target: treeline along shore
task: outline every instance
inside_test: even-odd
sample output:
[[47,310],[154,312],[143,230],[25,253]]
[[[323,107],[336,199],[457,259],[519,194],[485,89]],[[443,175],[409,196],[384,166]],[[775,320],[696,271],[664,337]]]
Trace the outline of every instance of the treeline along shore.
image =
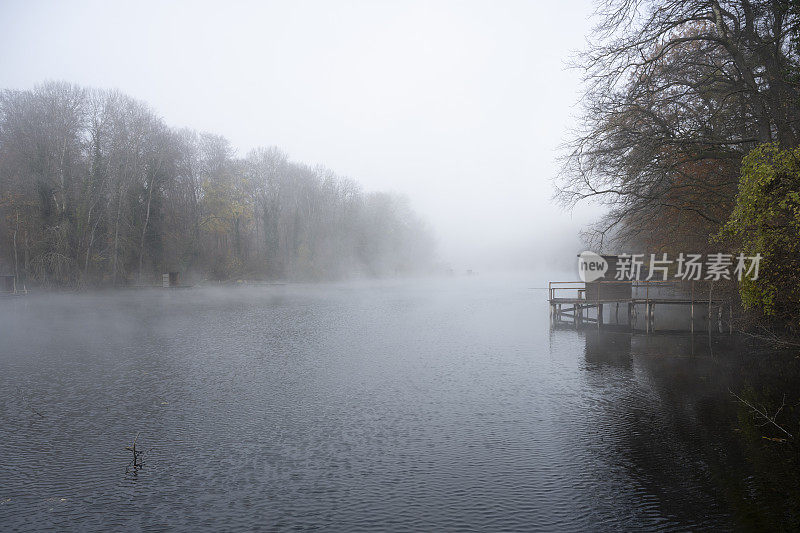
[[581,126],[567,146],[558,197],[568,206],[587,199],[605,204],[608,214],[586,233],[596,250],[690,253],[729,252],[763,256],[758,279],[728,284],[731,294],[742,302],[743,318],[800,332],[800,88],[800,3],[765,0],[677,0],[632,2],[612,0],[599,5],[600,24],[579,65],[585,74],[584,109]]
[[330,280],[353,276],[383,276],[413,272],[431,265],[434,247],[431,233],[404,198],[392,194],[363,192],[358,184],[323,167],[293,162],[278,147],[258,148],[239,158],[225,137],[170,127],[147,105],[117,91],[89,89],[62,82],[48,82],[29,90],[0,91],[0,274],[15,275],[19,286],[80,287],[154,283],[164,272],[177,271],[196,279]]

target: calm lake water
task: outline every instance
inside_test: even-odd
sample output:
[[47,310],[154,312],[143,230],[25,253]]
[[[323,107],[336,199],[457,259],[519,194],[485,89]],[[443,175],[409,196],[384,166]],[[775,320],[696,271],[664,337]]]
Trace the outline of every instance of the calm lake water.
[[[310,529],[335,530],[668,530],[797,527],[800,504],[796,446],[761,438],[781,436],[758,422],[729,391],[776,409],[786,393],[785,416],[794,416],[800,386],[797,357],[771,353],[733,336],[550,329],[545,291],[530,288],[538,283],[524,278],[489,280],[478,277],[430,282],[411,281],[310,286],[294,285],[249,288],[134,291],[30,297],[0,300],[0,529],[9,530],[195,530]],[[146,450],[141,468],[131,468],[129,446],[138,432],[138,450]]]

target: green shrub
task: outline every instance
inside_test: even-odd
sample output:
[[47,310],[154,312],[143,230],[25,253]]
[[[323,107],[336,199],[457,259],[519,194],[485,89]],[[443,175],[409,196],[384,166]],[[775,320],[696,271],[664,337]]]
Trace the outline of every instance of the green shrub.
[[794,326],[800,325],[800,148],[782,149],[775,144],[764,144],[752,150],[743,160],[738,193],[733,212],[718,236],[734,240],[744,254],[752,256],[760,252],[762,256],[758,279],[754,280],[744,278],[739,286],[743,304],[746,308],[759,311],[768,316],[787,320]]

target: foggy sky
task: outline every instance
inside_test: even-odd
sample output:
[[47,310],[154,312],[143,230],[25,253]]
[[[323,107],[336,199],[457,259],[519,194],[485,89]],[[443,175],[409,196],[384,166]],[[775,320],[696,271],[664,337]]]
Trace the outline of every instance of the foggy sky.
[[571,55],[582,48],[592,26],[590,1],[558,2],[511,1],[459,2],[402,1],[146,2],[57,2],[0,0],[0,88],[27,89],[46,80],[61,80],[99,88],[116,88],[151,105],[171,125],[226,135],[241,156],[255,146],[279,145],[295,161],[323,165],[362,184],[367,191],[387,190],[405,194],[437,233],[441,257],[460,269],[531,265],[548,255],[573,261],[578,229],[597,214],[590,207],[570,215],[551,203],[557,151],[578,111],[579,73],[564,68]]

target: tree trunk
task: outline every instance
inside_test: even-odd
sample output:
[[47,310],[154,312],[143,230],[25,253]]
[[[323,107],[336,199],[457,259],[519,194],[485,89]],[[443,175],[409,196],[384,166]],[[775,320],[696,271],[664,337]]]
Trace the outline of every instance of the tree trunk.
[[19,282],[18,256],[17,247],[17,236],[19,229],[19,214],[17,211],[16,216],[16,226],[13,233],[14,262],[15,283]]
[[140,242],[140,247],[138,271],[138,281],[141,285],[143,263],[144,245],[146,233],[149,222],[153,187],[155,186],[151,183],[149,188],[145,220],[143,225]]
[[119,196],[115,224],[113,247],[113,255],[112,278],[112,285],[116,286],[117,283],[118,267],[119,232],[119,226],[121,213],[122,191],[120,191]]
[[88,277],[88,273],[90,253],[93,244],[94,238],[96,232],[97,226],[100,220],[98,216],[95,222],[91,229],[87,246],[84,269],[84,278]]

